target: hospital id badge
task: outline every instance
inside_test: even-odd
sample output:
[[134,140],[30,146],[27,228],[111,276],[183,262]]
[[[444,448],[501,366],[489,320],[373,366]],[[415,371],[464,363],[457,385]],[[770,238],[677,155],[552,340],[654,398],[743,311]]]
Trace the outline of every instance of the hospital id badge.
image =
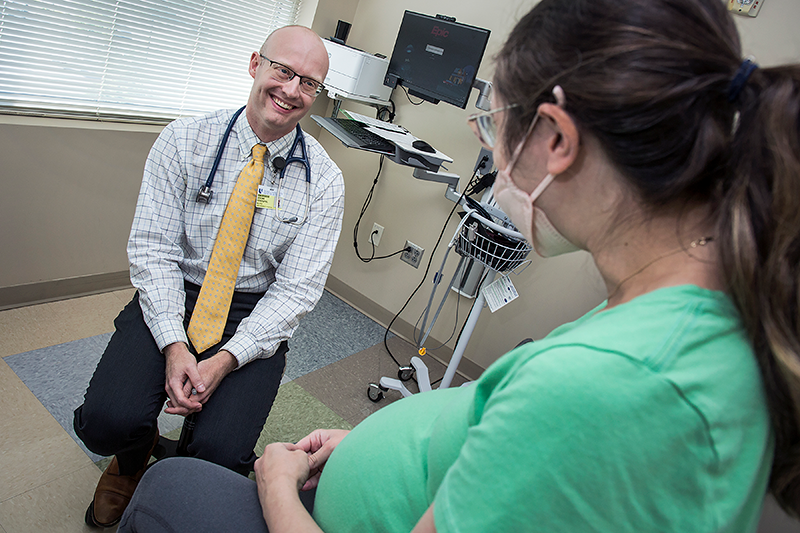
[[279,203],[278,200],[276,187],[272,186],[259,185],[256,200],[256,208],[276,209]]

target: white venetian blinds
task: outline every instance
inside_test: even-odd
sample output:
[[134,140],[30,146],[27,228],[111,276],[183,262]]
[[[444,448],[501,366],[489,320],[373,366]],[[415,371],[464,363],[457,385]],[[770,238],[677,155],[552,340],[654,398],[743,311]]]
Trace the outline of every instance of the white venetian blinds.
[[247,71],[250,54],[259,48],[268,34],[276,28],[295,23],[301,0],[0,0],[0,112],[52,116],[66,116],[113,120],[155,122],[245,104],[252,81]]

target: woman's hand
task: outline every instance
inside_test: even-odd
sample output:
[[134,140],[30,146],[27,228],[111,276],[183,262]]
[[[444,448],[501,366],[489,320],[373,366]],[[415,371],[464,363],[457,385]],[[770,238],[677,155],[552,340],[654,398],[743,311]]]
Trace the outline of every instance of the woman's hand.
[[320,429],[313,432],[298,442],[295,447],[304,451],[308,454],[308,465],[309,471],[308,478],[301,490],[309,490],[318,486],[320,476],[325,464],[333,451],[340,442],[349,432],[349,430],[326,430]]
[[305,451],[290,443],[272,443],[266,447],[263,454],[256,461],[254,466],[255,470],[258,494],[264,518],[270,531],[299,533],[304,532],[323,533],[301,502],[299,496],[299,489],[303,486],[309,475],[309,460]]
[[299,491],[309,477],[309,463],[307,454],[295,445],[290,443],[272,443],[266,447],[262,455],[256,460],[254,468],[259,489],[275,489],[279,487],[285,488],[289,486],[293,486],[295,491]]

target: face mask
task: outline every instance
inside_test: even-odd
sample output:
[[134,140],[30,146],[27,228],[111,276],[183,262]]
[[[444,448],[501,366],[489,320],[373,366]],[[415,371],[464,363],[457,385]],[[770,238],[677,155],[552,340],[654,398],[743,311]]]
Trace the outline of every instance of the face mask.
[[552,224],[544,212],[533,204],[545,188],[554,179],[555,175],[549,173],[531,194],[527,194],[516,186],[510,177],[511,164],[505,170],[499,172],[494,185],[494,197],[500,207],[511,219],[528,242],[532,244],[536,252],[542,257],[551,257],[579,250],[576,246],[567,240]]
[[[579,248],[567,240],[552,224],[544,212],[533,204],[555,177],[555,174],[548,174],[530,194],[518,188],[511,178],[511,173],[529,136],[532,132],[539,118],[538,113],[534,118],[525,135],[513,152],[512,157],[504,170],[499,171],[493,189],[494,197],[500,207],[511,219],[528,242],[532,244],[536,252],[541,256],[547,258],[579,250]],[[564,98],[563,90],[557,85],[553,92],[559,105],[563,107]]]

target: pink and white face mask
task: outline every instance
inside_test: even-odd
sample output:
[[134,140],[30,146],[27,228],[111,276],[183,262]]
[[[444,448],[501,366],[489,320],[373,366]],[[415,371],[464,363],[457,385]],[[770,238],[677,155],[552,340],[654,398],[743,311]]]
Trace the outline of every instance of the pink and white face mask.
[[[579,248],[569,241],[555,228],[547,216],[542,210],[535,206],[535,202],[545,189],[555,179],[555,174],[547,174],[534,190],[529,194],[517,187],[511,177],[511,173],[518,160],[523,148],[539,119],[539,114],[537,113],[523,138],[515,149],[505,169],[499,171],[493,187],[493,195],[498,205],[511,219],[514,224],[541,257],[551,257],[579,250]],[[564,91],[559,85],[552,90],[558,105],[563,108],[565,101]]]

